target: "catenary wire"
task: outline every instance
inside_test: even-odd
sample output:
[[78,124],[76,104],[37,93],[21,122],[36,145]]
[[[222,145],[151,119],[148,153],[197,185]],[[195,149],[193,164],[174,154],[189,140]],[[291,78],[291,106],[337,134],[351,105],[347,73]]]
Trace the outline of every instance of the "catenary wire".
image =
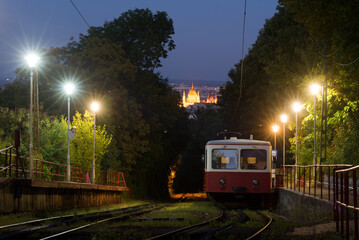
[[89,28],[90,28],[90,26],[85,18],[80,11],[73,2],[74,1],[70,0],[71,3],[76,10],[84,21]]

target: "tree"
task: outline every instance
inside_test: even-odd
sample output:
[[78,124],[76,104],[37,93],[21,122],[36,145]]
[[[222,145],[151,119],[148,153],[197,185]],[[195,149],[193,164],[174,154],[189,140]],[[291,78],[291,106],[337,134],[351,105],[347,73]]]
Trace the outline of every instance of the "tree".
[[176,167],[176,176],[174,179],[173,187],[176,193],[200,192],[203,191],[204,181],[204,163],[202,160],[202,156],[206,153],[204,152],[206,143],[210,140],[216,139],[219,132],[223,131],[223,121],[219,113],[216,109],[209,108],[205,109],[200,108],[195,112],[196,118],[188,120],[188,136],[185,147],[180,158],[180,163]]
[[269,133],[268,128],[273,122],[277,121],[277,116],[290,107],[288,101],[298,98],[302,95],[300,89],[305,85],[304,76],[311,73],[311,67],[317,59],[311,53],[311,46],[304,26],[298,23],[294,19],[294,15],[290,13],[283,7],[277,7],[278,12],[271,18],[267,20],[260,32],[256,41],[252,46],[244,60],[244,66],[243,79],[241,84],[241,63],[236,64],[234,68],[228,74],[231,80],[220,90],[222,97],[219,98],[219,105],[230,130],[238,131],[242,133],[242,137],[248,137],[252,133],[256,138],[263,139],[268,138]]
[[19,79],[14,81],[14,82],[10,84],[6,84],[3,89],[0,89],[0,106],[3,107],[11,109],[20,108],[28,108],[29,106],[29,94],[30,82],[21,78]]
[[132,64],[143,70],[148,70],[152,71],[156,68],[162,66],[160,58],[166,58],[169,51],[173,50],[175,46],[174,42],[170,36],[174,34],[173,21],[168,16],[166,12],[158,12],[154,14],[148,9],[136,9],[134,10],[130,10],[124,13],[118,18],[110,22],[105,22],[104,27],[91,27],[88,31],[88,36],[80,35],[80,39],[79,43],[73,42],[75,48],[80,49],[88,39],[95,38],[106,39],[121,46],[125,52],[125,57],[130,60]]
[[[82,116],[78,111],[73,117],[72,126],[76,126],[76,131],[75,138],[71,140],[70,145],[71,165],[87,170],[90,173],[92,168],[93,154],[93,135],[94,119],[93,114],[86,111]],[[95,140],[95,168],[97,173],[99,173],[101,168],[101,163],[104,156],[109,149],[108,148],[113,137],[106,132],[106,126],[96,125]],[[62,124],[67,127],[67,121],[64,119],[62,119]]]

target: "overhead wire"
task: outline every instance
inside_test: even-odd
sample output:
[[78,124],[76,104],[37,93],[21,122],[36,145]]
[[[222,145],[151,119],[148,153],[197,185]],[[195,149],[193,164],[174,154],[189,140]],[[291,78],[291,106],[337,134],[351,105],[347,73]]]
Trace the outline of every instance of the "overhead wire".
[[88,23],[87,21],[80,11],[73,2],[74,1],[70,0],[71,3],[76,10],[84,21],[89,28],[91,27]]
[[347,63],[338,63],[336,62],[337,65],[344,66],[348,66],[354,63],[359,60],[359,57],[357,58],[351,62]]
[[[246,6],[247,1],[245,0],[244,13],[243,27],[242,36],[242,45],[241,62],[241,67],[240,80],[240,84],[239,95],[236,106],[234,110],[234,112],[236,112],[238,108],[242,95],[243,81],[243,77],[244,59],[244,48],[245,32],[246,14]],[[234,115],[235,114],[231,115],[234,116]]]

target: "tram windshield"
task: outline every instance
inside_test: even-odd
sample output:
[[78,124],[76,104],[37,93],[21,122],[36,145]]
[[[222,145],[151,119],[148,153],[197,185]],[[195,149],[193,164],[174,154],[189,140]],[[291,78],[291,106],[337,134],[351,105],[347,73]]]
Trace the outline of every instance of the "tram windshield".
[[262,170],[267,169],[267,160],[266,162],[267,156],[267,151],[262,149],[263,150],[253,149],[242,149],[240,153],[241,158],[240,156],[241,161],[240,166],[241,164],[241,169],[245,169]]
[[238,167],[238,150],[232,149],[216,149],[212,150],[212,168],[215,169],[237,169]]

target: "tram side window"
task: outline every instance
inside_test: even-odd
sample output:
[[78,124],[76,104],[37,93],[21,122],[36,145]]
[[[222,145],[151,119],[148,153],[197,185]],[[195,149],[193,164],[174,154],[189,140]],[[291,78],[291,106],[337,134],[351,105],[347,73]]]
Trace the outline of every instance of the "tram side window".
[[215,149],[213,150],[212,151],[212,160],[211,158],[212,164],[212,168],[215,169],[237,169],[238,167],[238,151],[234,149]]
[[241,164],[241,169],[247,169],[262,170],[267,169],[267,154],[266,150],[250,149],[242,149],[241,152],[241,161],[240,166]]

